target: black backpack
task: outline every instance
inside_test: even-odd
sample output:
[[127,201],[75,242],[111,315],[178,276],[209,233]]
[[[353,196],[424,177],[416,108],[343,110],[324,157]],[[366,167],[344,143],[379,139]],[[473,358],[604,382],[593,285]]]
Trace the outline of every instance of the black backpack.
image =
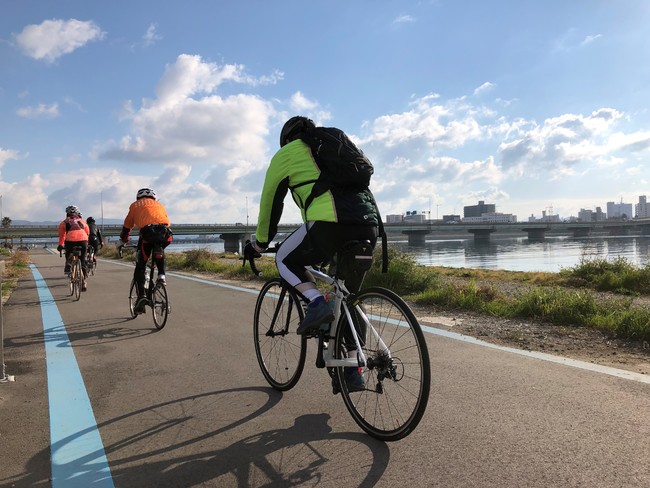
[[[374,172],[373,165],[363,152],[348,137],[342,130],[331,127],[318,127],[305,130],[299,138],[310,147],[313,157],[321,172],[319,179],[304,182],[291,189],[307,184],[314,183],[311,193],[304,202],[304,212],[315,198],[335,188],[348,188],[359,191],[367,191],[372,195],[369,189],[370,180]],[[387,239],[380,214],[375,201],[379,223],[379,232],[382,239],[382,272],[387,272]]]
[[306,209],[313,199],[334,188],[350,188],[356,190],[367,190],[369,186],[371,177],[374,171],[373,165],[360,149],[352,142],[342,130],[336,128],[322,127],[305,130],[299,138],[309,146],[315,161],[321,171],[319,179],[305,182],[298,186],[315,183],[311,193],[305,202]]

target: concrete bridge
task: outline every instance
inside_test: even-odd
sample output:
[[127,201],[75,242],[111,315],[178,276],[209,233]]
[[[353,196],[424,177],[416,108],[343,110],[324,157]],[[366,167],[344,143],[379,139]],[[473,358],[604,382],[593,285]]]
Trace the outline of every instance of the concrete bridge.
[[[585,237],[595,233],[610,235],[650,235],[650,218],[621,221],[536,223],[527,222],[507,223],[448,223],[434,222],[418,224],[414,223],[401,223],[385,224],[388,236],[406,235],[410,244],[424,244],[426,236],[446,237],[472,234],[475,240],[489,240],[491,235],[495,233],[515,235],[527,235],[529,239],[542,239],[547,235],[570,235],[576,237]],[[256,225],[230,224],[171,224],[175,236],[200,236],[213,235],[223,239],[225,251],[238,252],[242,243],[255,233]],[[58,238],[57,224],[45,225],[10,226],[0,229],[0,240],[12,242],[29,238]],[[113,224],[100,226],[104,237],[118,237],[123,226]],[[278,233],[283,234],[292,232],[301,224],[291,223],[278,225]],[[131,235],[137,235],[136,229]]]
[[610,235],[650,235],[650,218],[621,221],[616,220],[596,222],[527,222],[505,223],[449,223],[435,222],[418,224],[408,223],[384,224],[388,234],[399,233],[407,235],[409,244],[423,244],[427,235],[446,236],[471,233],[475,240],[489,240],[492,233],[513,234],[526,234],[530,240],[542,240],[547,234],[558,235],[570,235],[576,237],[585,237],[595,233]]

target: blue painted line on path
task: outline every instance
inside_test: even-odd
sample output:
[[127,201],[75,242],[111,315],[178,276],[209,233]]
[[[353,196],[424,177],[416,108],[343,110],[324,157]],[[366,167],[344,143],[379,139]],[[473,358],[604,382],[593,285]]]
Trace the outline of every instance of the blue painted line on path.
[[112,477],[94,415],[82,377],[62,319],[53,297],[45,281],[35,265],[30,264],[36,285],[42,312],[47,372],[50,424],[52,481],[53,488],[86,488],[90,487],[105,488],[114,488]]

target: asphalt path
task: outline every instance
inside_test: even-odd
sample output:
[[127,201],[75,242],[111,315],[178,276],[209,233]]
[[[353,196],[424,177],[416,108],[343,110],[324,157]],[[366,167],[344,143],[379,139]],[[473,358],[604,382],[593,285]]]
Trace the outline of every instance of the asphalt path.
[[[98,274],[90,278],[89,288],[77,303],[70,298],[60,256],[40,250],[31,253],[33,266],[3,308],[5,365],[16,381],[0,384],[0,487],[88,486],[151,487],[373,486],[384,487],[650,487],[650,383],[531,357],[427,332],[433,377],[427,413],[414,433],[399,442],[382,443],[366,435],[351,419],[340,397],[332,394],[327,373],[314,367],[315,344],[310,344],[306,370],[296,388],[282,395],[268,387],[259,370],[253,348],[251,325],[256,294],[247,289],[168,273],[168,289],[173,311],[164,330],[155,330],[150,312],[131,320],[127,296],[133,269],[127,262],[99,260]],[[91,422],[74,408],[87,399]],[[50,358],[62,356],[65,366],[55,369],[46,359],[46,351]],[[81,373],[79,383],[74,382],[74,369]],[[61,435],[62,425],[72,429]]]

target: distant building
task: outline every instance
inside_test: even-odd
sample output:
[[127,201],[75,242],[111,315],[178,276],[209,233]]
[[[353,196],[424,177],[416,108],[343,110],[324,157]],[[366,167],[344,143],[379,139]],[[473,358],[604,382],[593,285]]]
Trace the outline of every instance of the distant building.
[[578,215],[578,221],[587,222],[594,222],[603,221],[607,219],[607,214],[602,211],[601,207],[596,207],[596,210],[594,211],[590,209],[581,209]]
[[633,205],[624,203],[622,201],[619,203],[611,202],[607,202],[607,212],[606,214],[608,219],[633,218]]
[[506,214],[494,212],[487,212],[489,213],[484,213],[480,216],[470,217],[464,217],[462,220],[463,223],[516,223],[517,219],[516,215],[510,214]]
[[405,216],[404,216],[402,221],[404,222],[415,223],[424,223],[426,219],[426,215],[422,213],[418,214],[417,211],[407,211]]
[[473,217],[479,217],[486,213],[494,213],[496,210],[496,204],[485,204],[484,201],[479,201],[477,205],[464,206],[464,212],[463,214],[464,218]]
[[644,196],[639,196],[639,202],[635,206],[635,218],[646,218],[650,217],[650,205],[647,203],[645,194]]
[[561,221],[559,215],[560,214],[547,214],[547,210],[543,210],[542,213],[542,217],[538,219],[533,214],[528,218],[528,222],[559,222]]
[[403,221],[403,215],[401,214],[388,214],[390,215],[386,215],[386,223],[390,224],[393,223],[399,223]]
[[461,222],[461,218],[460,215],[443,215],[442,217],[443,223]]

